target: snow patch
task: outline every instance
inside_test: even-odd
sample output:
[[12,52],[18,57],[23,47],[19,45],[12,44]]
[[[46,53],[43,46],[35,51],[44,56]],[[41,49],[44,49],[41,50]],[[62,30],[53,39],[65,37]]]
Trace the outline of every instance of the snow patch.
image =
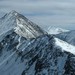
[[68,43],[61,40],[57,38],[55,38],[55,41],[56,45],[61,47],[62,49],[62,51],[66,51],[71,53],[74,54],[75,54],[75,47],[69,44]]

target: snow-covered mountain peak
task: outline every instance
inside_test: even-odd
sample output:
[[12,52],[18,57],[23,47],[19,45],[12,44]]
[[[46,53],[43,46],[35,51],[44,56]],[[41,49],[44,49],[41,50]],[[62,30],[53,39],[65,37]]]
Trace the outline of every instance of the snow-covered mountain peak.
[[11,14],[15,14],[15,15],[19,13],[14,10],[10,11],[12,12],[8,12]]
[[41,35],[45,34],[46,32],[43,31],[39,26],[32,22],[22,15],[15,11],[12,11],[2,17],[0,21],[0,34],[1,34],[10,30],[15,29],[14,31],[18,34],[24,37],[29,38],[34,38]]
[[2,20],[8,19],[7,20],[11,18],[17,18],[18,15],[19,17],[19,13],[14,10],[10,11],[12,12],[7,13],[2,17],[3,19]]
[[49,35],[50,34],[59,34],[64,32],[68,32],[70,30],[63,29],[61,28],[49,27],[47,31]]

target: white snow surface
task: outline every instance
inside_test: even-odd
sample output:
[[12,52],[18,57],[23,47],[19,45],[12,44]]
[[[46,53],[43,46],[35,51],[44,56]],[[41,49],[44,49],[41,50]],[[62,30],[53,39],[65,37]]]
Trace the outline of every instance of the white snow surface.
[[62,50],[62,51],[66,51],[71,53],[75,55],[75,46],[68,44],[68,43],[57,38],[55,38],[55,44],[63,49]]

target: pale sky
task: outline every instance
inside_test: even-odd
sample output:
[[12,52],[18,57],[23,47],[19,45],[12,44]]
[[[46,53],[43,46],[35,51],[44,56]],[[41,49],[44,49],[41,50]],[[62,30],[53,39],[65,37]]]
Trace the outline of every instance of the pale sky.
[[62,28],[74,30],[75,28],[75,0],[0,0],[0,17],[1,17],[6,13],[10,12],[10,11],[14,10],[22,14],[28,18],[32,21],[40,26],[45,29],[46,29],[50,26],[60,27]]

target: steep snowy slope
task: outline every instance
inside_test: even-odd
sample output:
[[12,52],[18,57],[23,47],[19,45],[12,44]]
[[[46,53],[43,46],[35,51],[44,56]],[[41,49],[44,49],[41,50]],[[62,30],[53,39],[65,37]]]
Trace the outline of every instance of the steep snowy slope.
[[56,42],[56,45],[59,46],[64,50],[69,52],[73,54],[75,54],[75,46],[73,46],[69,44],[68,43],[61,40],[57,38],[55,38]]
[[50,34],[59,34],[64,32],[68,32],[70,30],[63,29],[61,28],[49,27],[47,31],[49,35]]
[[0,20],[0,35],[4,34],[4,33],[9,31],[10,30],[14,29],[15,32],[21,36],[28,38],[34,38],[41,35],[45,34],[47,32],[45,32],[39,27],[34,23],[27,19],[27,18],[20,14],[15,11],[11,11],[11,12],[3,16]]
[[[12,30],[12,32],[10,31],[12,33],[7,33],[7,34],[4,39],[0,42],[0,74],[3,75],[75,75],[75,47],[72,46],[54,37],[50,35],[43,35],[38,37],[34,39],[26,40],[26,39],[22,37],[17,34]],[[74,49],[73,50],[73,51],[70,50]],[[62,46],[63,43],[63,48]]]
[[65,41],[73,45],[75,45],[75,37],[74,33],[75,35],[75,30],[71,31],[68,32],[64,33],[63,33],[56,35],[57,38],[61,38],[60,39]]

